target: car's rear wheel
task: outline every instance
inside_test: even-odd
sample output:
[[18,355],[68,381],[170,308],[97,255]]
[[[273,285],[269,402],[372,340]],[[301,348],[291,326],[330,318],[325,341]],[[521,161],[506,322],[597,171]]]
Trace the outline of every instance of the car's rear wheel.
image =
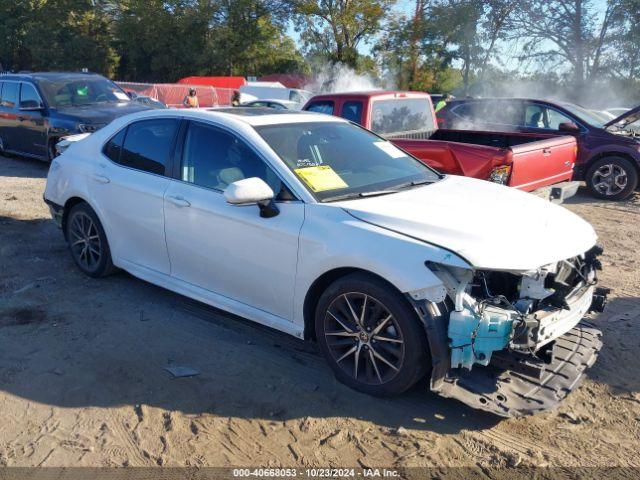
[[338,380],[355,389],[372,395],[387,396],[401,393],[416,383],[428,371],[429,363],[426,336],[417,316],[405,298],[390,285],[374,276],[357,273],[342,277],[328,287],[319,300],[316,311],[316,336],[321,349]]
[[638,174],[636,169],[632,163],[625,158],[616,156],[610,156],[595,161],[589,168],[587,172],[586,179],[587,185],[594,196],[604,199],[615,200],[622,200],[628,198],[638,186]]
[[66,236],[73,260],[80,269],[87,275],[93,277],[101,277],[112,273],[115,269],[112,262],[110,250],[104,230],[97,216],[91,207],[85,203],[81,203],[72,207],[66,220]]

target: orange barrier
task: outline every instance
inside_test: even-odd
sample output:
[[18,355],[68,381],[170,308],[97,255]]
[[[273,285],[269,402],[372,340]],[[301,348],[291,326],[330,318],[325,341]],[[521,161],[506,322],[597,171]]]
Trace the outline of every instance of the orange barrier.
[[190,88],[196,89],[198,99],[200,107],[230,106],[233,94],[233,89],[211,87],[205,86],[194,86],[182,84],[152,84],[129,82],[115,82],[126,92],[133,92],[137,94],[151,97],[160,101],[171,108],[183,108],[183,103],[184,98],[188,93]]

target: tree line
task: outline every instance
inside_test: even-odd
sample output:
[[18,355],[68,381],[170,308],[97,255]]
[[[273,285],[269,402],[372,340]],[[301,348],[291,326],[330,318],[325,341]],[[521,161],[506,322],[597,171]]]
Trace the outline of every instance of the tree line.
[[[475,86],[524,75],[542,82],[571,85],[577,91],[597,81],[611,80],[636,87],[640,77],[640,0],[417,0],[403,3],[403,10],[393,0],[0,0],[0,61],[5,70],[76,70],[84,67],[117,79],[145,82],[171,82],[188,75],[228,75],[259,76],[271,73],[310,73],[316,64],[340,63],[387,80],[401,89],[472,92]],[[291,24],[297,33],[298,45],[286,32]]]

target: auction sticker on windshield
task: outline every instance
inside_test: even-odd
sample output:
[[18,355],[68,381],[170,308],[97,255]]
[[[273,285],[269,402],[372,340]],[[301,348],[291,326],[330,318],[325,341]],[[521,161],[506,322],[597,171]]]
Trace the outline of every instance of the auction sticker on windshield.
[[318,192],[339,189],[348,187],[348,184],[328,165],[322,165],[320,166],[316,166],[294,169],[295,173],[310,187],[313,192]]

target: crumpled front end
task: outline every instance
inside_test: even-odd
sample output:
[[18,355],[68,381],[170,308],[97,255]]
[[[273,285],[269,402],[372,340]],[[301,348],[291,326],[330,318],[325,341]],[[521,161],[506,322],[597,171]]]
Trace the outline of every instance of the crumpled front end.
[[577,387],[586,369],[594,364],[601,346],[601,332],[581,320],[590,311],[603,311],[609,290],[597,287],[596,271],[601,268],[598,258],[603,248],[596,246],[583,254],[526,272],[468,270],[429,263],[428,267],[440,278],[447,289],[448,301],[434,307],[420,309],[428,333],[433,365],[430,388],[446,397],[456,398],[472,406],[503,416],[521,416],[553,408]]

